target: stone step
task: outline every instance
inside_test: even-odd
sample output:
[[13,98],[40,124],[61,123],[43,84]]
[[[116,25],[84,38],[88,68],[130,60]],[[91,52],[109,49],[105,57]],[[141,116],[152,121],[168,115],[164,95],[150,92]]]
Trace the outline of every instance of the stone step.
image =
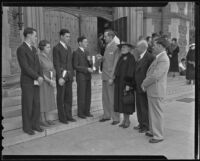
[[[2,120],[2,124],[4,128],[3,131],[7,131],[21,128],[22,126],[22,119],[21,114],[15,117],[7,118],[5,118]],[[99,100],[93,101],[91,104],[91,112],[102,109],[102,103],[100,99]],[[49,119],[56,120],[58,119],[57,110],[56,108],[55,110],[51,111],[49,115]],[[72,115],[75,116],[77,115],[77,106],[72,106]],[[18,112],[20,111],[21,113],[21,109],[20,108]]]
[[47,136],[53,134],[63,131],[86,125],[94,122],[98,121],[100,115],[102,115],[103,111],[101,110],[97,110],[92,113],[94,117],[92,117],[85,119],[81,119],[75,116],[73,117],[78,121],[74,122],[69,122],[69,124],[63,124],[57,121],[53,121],[55,122],[55,125],[52,126],[47,128],[44,128],[44,132],[41,133],[37,132],[36,133],[36,134],[31,136],[23,132],[21,128],[16,130],[8,131],[2,133],[3,138],[2,143],[3,147],[6,147],[24,142],[39,138]]
[[21,105],[21,96],[17,96],[13,97],[6,97],[2,99],[2,108],[13,106],[16,106]]
[[2,109],[2,114],[4,118],[8,118],[20,116],[21,114],[21,105],[16,105],[18,106],[13,106],[7,107]]
[[191,85],[184,85],[182,86],[178,86],[170,88],[167,88],[167,95],[171,95],[180,94],[186,92],[190,92],[195,90],[195,86]]
[[3,89],[2,92],[2,97],[4,98],[5,97],[9,97],[20,96],[21,94],[21,88],[13,88],[9,89]]

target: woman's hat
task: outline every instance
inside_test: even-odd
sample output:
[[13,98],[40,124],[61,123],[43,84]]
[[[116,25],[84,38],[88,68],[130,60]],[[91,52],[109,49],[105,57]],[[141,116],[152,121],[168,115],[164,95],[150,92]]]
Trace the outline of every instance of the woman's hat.
[[123,41],[118,45],[117,46],[118,48],[122,48],[123,45],[125,45],[131,48],[135,48],[135,46],[126,42],[123,42]]

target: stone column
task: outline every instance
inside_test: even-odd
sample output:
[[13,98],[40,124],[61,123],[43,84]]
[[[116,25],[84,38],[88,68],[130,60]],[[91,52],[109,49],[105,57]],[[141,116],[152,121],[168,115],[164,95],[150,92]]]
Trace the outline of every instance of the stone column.
[[10,28],[8,21],[8,13],[9,7],[3,7],[3,13],[2,26],[3,24],[2,33],[2,77],[8,75],[10,75],[11,74],[10,69],[10,65],[9,61],[11,60],[11,50],[9,46],[9,42]]

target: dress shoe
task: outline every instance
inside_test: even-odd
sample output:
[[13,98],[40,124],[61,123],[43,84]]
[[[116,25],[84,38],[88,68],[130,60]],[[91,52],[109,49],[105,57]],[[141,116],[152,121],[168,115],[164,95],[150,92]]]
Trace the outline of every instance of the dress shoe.
[[59,120],[60,122],[64,124],[68,124],[68,121],[63,121]]
[[114,121],[110,124],[113,125],[115,125],[121,123],[118,121]]
[[149,130],[145,128],[141,128],[140,130],[139,128],[139,133],[145,133]]
[[40,122],[40,125],[45,127],[49,127],[49,126],[48,122]]
[[121,127],[125,126],[124,125],[124,123],[122,123],[118,126]]
[[49,120],[45,121],[49,124],[47,125],[55,125],[55,123],[51,120]]
[[73,118],[69,118],[71,119],[68,119],[68,121],[75,122],[77,121]]
[[32,130],[28,130],[30,131],[23,131],[26,133],[30,135],[34,135],[36,133]]
[[139,130],[141,129],[141,126],[139,125],[137,126],[136,126],[132,129]]
[[37,128],[33,128],[34,131],[43,132],[45,130],[39,127]]
[[93,117],[93,115],[91,114],[89,114],[85,116],[89,117]]
[[157,143],[163,141],[163,139],[153,139],[153,138],[149,140],[149,143]]
[[82,115],[78,115],[79,118],[86,119],[86,116]]
[[109,121],[111,119],[103,119],[105,118],[101,119],[98,121],[101,122]]
[[145,135],[151,137],[153,137],[153,134],[146,132]]

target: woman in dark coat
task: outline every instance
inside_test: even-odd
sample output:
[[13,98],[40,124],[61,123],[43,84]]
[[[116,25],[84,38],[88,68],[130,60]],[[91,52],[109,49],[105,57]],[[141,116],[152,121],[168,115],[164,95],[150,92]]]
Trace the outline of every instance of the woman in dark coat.
[[177,43],[177,39],[175,38],[172,39],[171,50],[169,55],[170,61],[170,67],[169,72],[172,72],[172,76],[175,77],[175,73],[178,72],[179,72],[178,61],[178,59],[179,47]]
[[190,47],[186,57],[186,79],[188,80],[188,84],[191,84],[191,80],[195,81],[195,46],[193,43]]
[[131,49],[133,46],[129,44],[126,43],[118,45],[118,46],[121,50],[121,55],[119,59],[115,68],[114,77],[114,111],[116,112],[123,113],[124,115],[123,123],[118,126],[125,128],[129,127],[130,124],[129,115],[133,114],[134,111],[135,113],[135,103],[128,105],[123,104],[122,98],[124,93],[124,91],[132,90],[133,96],[135,87],[134,78],[133,78],[135,70],[135,61],[134,56],[130,53]]

